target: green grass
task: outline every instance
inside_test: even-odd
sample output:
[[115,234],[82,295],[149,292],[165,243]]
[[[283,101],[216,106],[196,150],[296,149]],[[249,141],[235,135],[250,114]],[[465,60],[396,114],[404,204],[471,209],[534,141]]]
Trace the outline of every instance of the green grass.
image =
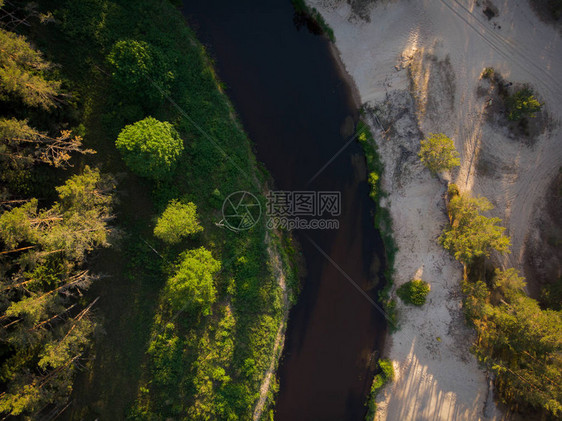
[[374,202],[376,208],[374,220],[374,224],[380,234],[384,244],[386,260],[386,268],[384,273],[386,282],[385,286],[379,291],[379,299],[389,319],[389,328],[392,332],[398,329],[398,318],[395,300],[390,297],[390,292],[392,288],[395,259],[396,254],[398,250],[393,236],[392,219],[389,211],[386,207],[382,207],[380,202],[386,195],[381,186],[381,178],[384,171],[384,167],[378,154],[376,143],[368,126],[363,121],[359,121],[356,131],[358,140],[363,149],[366,158],[367,170],[369,172],[368,181],[371,187],[371,191],[370,196]]
[[[273,343],[286,308],[278,283],[269,264],[264,221],[246,232],[234,233],[214,225],[221,220],[220,208],[225,197],[232,192],[246,190],[260,196],[267,176],[253,156],[250,141],[236,119],[232,105],[221,91],[209,58],[179,12],[167,1],[92,0],[77,2],[43,1],[42,11],[53,11],[60,24],[34,28],[36,41],[52,61],[62,64],[62,76],[80,107],[80,118],[85,128],[85,144],[99,151],[92,161],[111,173],[127,174],[120,185],[120,201],[118,225],[124,236],[122,251],[108,250],[108,264],[99,266],[113,280],[104,284],[105,292],[114,308],[101,307],[107,337],[99,340],[94,348],[97,360],[111,363],[90,365],[91,372],[81,377],[73,406],[77,418],[86,418],[94,413],[101,418],[118,419],[128,415],[140,419],[173,418],[250,419],[263,375],[271,362]],[[184,140],[184,150],[172,175],[158,182],[137,177],[128,171],[115,147],[115,140],[122,127],[148,116],[171,122]],[[148,43],[162,54],[162,62],[172,76],[169,88],[171,100],[154,101],[155,94],[145,103],[125,94],[114,85],[106,58],[115,41],[131,39]],[[208,317],[174,312],[168,304],[165,287],[181,252],[202,246],[206,247],[221,264],[222,269],[215,279],[217,298]],[[196,203],[204,232],[175,245],[167,245],[153,237],[154,222],[170,201],[174,199]],[[279,237],[272,235],[271,246],[280,255],[293,303],[298,290],[298,253],[285,233]],[[146,243],[155,248],[162,258],[152,251]],[[146,90],[155,88],[147,81]]]
[[374,419],[377,409],[376,398],[378,394],[386,384],[394,380],[394,369],[391,361],[387,359],[378,359],[378,373],[374,376],[369,395],[369,398],[367,403],[368,409],[367,414],[365,418],[366,421],[371,421]]
[[298,14],[306,16],[311,19],[330,40],[333,43],[335,43],[335,35],[332,28],[326,22],[323,17],[317,9],[313,7],[309,7],[304,0],[291,0],[295,11]]

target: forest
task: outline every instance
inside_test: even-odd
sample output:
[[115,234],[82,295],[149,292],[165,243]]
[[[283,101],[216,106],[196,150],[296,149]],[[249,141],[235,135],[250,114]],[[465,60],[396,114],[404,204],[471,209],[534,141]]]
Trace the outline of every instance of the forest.
[[[298,291],[296,253],[289,233],[267,232],[262,222],[241,236],[219,227],[221,203],[229,193],[245,189],[262,198],[270,176],[255,160],[250,143],[216,77],[210,60],[175,6],[166,0],[105,0],[24,2],[7,0],[0,9],[0,97],[1,105],[0,276],[2,339],[0,347],[0,412],[5,416],[48,419],[100,417],[104,419],[251,419],[265,370],[271,365],[274,341],[286,310]],[[288,292],[277,282],[279,270],[285,275]],[[265,399],[269,409],[276,387],[274,383]]]

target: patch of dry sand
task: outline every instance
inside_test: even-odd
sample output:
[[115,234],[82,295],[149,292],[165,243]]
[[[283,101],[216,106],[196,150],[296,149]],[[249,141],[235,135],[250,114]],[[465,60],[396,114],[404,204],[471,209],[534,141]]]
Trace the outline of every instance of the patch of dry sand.
[[[435,242],[446,222],[443,197],[445,184],[430,176],[417,159],[420,136],[432,132],[443,132],[452,137],[461,155],[462,165],[451,177],[464,193],[486,196],[496,207],[491,214],[502,218],[513,243],[513,253],[505,258],[495,257],[501,265],[522,268],[526,240],[535,228],[548,186],[562,164],[561,130],[562,106],[562,40],[556,29],[541,22],[534,14],[526,1],[492,0],[500,15],[490,20],[484,14],[481,2],[466,0],[379,0],[370,6],[369,19],[365,19],[365,7],[360,17],[345,0],[309,0],[322,14],[334,31],[343,64],[355,83],[362,101],[377,112],[387,133],[383,135],[374,121],[372,126],[386,169],[382,182],[389,195],[387,203],[394,221],[395,236],[399,249],[396,260],[395,286],[418,276],[432,285],[428,301],[422,308],[412,308],[399,303],[401,330],[391,336],[386,354],[394,363],[398,378],[379,395],[377,418],[383,420],[467,420],[503,418],[490,398],[489,380],[468,351],[474,336],[463,320],[460,293],[461,267]],[[550,119],[549,128],[530,142],[517,136],[487,117],[486,100],[479,77],[484,67],[493,67],[513,83],[528,83],[537,93]]]

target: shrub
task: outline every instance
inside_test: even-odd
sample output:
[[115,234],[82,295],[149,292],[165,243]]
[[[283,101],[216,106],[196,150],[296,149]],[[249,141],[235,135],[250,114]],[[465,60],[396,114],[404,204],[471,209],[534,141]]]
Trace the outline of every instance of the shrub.
[[183,237],[203,231],[203,229],[200,225],[197,216],[197,210],[196,205],[191,202],[185,204],[181,203],[176,200],[172,200],[158,220],[154,231],[154,235],[161,240],[169,244],[176,244],[180,242]]
[[531,89],[527,88],[523,88],[518,91],[509,97],[506,102],[508,114],[508,119],[512,121],[518,121],[525,117],[535,118],[536,112],[540,111],[542,104],[535,98]]
[[436,173],[445,170],[449,170],[456,166],[460,165],[459,155],[455,148],[452,140],[442,133],[436,134],[431,133],[429,137],[421,141],[421,147],[418,155],[427,168],[433,173]]
[[376,397],[381,389],[388,383],[394,381],[394,371],[393,366],[391,361],[387,359],[380,359],[378,362],[380,372],[374,376],[370,391],[370,396],[367,404],[368,408],[367,414],[365,419],[370,421],[374,418],[376,411],[377,407],[376,402]]
[[374,200],[375,200],[379,189],[378,188],[380,177],[378,173],[374,171],[368,174],[368,182],[371,187],[370,197]]
[[216,299],[216,291],[213,279],[214,274],[219,271],[221,267],[221,263],[213,258],[211,252],[202,247],[194,250],[189,250],[182,255],[181,260],[176,269],[175,275],[168,280],[167,287],[166,296],[174,311],[183,310],[200,312],[204,315],[210,314],[211,307]]
[[183,142],[179,135],[169,122],[161,122],[151,117],[149,117],[130,125],[126,126],[119,135],[116,142],[116,147],[122,154],[125,162],[131,170],[140,175],[155,179],[163,179],[168,175],[175,165],[177,159],[183,151]]
[[484,79],[491,79],[494,75],[495,71],[494,68],[490,67],[486,67],[483,71],[481,75],[481,78]]
[[448,186],[448,191],[447,189],[448,197],[451,198],[459,195],[460,193],[459,189],[457,185],[453,183],[450,183]]
[[170,85],[174,77],[168,69],[164,56],[158,49],[143,41],[129,40],[122,40],[115,43],[107,57],[108,62],[112,68],[112,77],[119,94],[127,100],[134,102],[140,101],[143,105],[151,107],[159,103],[165,95],[170,94]]
[[422,306],[426,301],[426,297],[430,290],[430,285],[424,281],[418,280],[412,280],[400,286],[397,291],[397,295],[406,303],[411,304],[418,306]]

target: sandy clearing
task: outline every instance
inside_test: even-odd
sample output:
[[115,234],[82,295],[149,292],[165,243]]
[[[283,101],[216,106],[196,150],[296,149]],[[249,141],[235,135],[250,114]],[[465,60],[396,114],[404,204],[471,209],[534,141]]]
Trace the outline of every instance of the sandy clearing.
[[[397,286],[416,276],[428,281],[432,287],[427,304],[420,309],[399,305],[402,329],[392,336],[385,354],[394,361],[398,379],[379,396],[378,420],[469,420],[502,418],[489,396],[488,379],[468,350],[473,333],[463,324],[460,292],[461,268],[435,241],[446,222],[443,199],[444,185],[429,175],[416,160],[420,133],[443,132],[452,137],[461,155],[462,167],[451,176],[463,191],[488,197],[496,207],[491,213],[503,219],[513,243],[513,254],[497,261],[521,269],[526,239],[533,230],[549,183],[562,164],[562,136],[560,125],[562,118],[562,41],[558,30],[539,21],[526,1],[494,0],[500,16],[488,21],[477,2],[469,0],[380,0],[371,7],[369,22],[356,16],[344,0],[309,0],[322,14],[334,30],[342,62],[355,83],[362,102],[378,109],[378,115],[391,130],[384,138],[377,132],[376,137],[386,169],[383,185],[389,193],[388,204],[394,222],[396,240],[400,250],[397,256],[395,282]],[[528,83],[537,92],[551,119],[550,128],[535,139],[532,145],[512,136],[506,128],[490,122],[486,115],[486,96],[478,95],[479,77],[484,67],[493,67],[514,83]],[[414,100],[410,93],[407,67],[412,71],[415,82]]]

